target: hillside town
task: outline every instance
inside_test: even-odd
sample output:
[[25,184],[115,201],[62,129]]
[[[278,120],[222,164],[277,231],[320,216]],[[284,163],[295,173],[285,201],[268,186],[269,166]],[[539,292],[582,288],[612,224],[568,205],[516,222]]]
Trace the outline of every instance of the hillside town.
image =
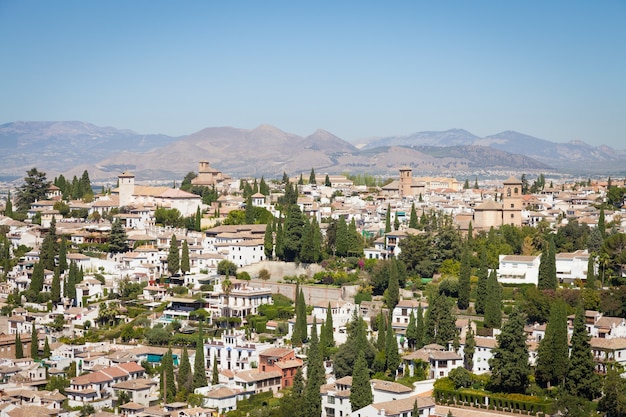
[[19,185],[8,186],[0,212],[0,417],[33,416],[216,416],[386,417],[512,415],[626,415],[626,179],[616,178],[562,180],[546,178],[543,173],[514,173],[499,179],[416,177],[409,166],[398,167],[398,177],[386,179],[315,172],[281,179],[234,178],[201,160],[196,171],[170,184],[146,185],[131,172],[121,172],[114,187],[92,185],[87,170],[80,179],[50,178],[33,167]]

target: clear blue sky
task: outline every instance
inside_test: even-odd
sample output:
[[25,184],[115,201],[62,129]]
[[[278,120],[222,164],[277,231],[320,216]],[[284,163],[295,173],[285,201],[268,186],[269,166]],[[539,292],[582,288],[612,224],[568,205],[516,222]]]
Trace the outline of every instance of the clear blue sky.
[[265,123],[305,137],[321,127],[352,143],[366,137],[409,134],[416,131],[464,128],[481,137],[510,129],[557,142],[576,140],[626,149],[626,0],[581,1],[346,1],[114,1],[58,1],[0,0],[0,124],[14,121],[75,120],[134,130],[140,133],[189,134],[206,127],[221,126],[252,128]]

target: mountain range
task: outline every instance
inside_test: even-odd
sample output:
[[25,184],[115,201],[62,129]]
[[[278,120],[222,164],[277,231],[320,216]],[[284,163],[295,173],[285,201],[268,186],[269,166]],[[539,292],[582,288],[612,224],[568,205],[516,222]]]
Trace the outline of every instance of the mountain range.
[[269,178],[280,177],[285,172],[291,175],[303,173],[307,175],[312,167],[319,173],[363,173],[396,176],[400,166],[411,166],[416,173],[457,175],[483,171],[538,171],[565,170],[575,172],[606,172],[625,170],[626,152],[604,146],[596,147],[581,142],[557,143],[510,131],[481,138],[459,128],[440,132],[418,132],[408,136],[394,136],[372,139],[359,147],[321,129],[306,137],[285,132],[273,126],[263,125],[251,130],[231,127],[210,127],[186,136],[145,135],[126,130],[80,122],[15,122],[0,125],[0,175],[6,179],[23,177],[28,169],[35,167],[51,176],[80,176],[85,169],[95,181],[113,180],[121,171],[128,170],[134,172],[138,179],[153,180],[181,179],[188,171],[196,171],[199,160],[207,160],[217,169],[236,177],[263,176]]

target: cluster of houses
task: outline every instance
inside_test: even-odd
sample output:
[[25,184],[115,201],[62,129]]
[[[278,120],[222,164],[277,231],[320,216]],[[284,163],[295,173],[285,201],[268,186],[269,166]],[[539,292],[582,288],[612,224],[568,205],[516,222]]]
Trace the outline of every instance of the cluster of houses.
[[[198,390],[203,397],[202,407],[189,407],[184,403],[161,404],[158,377],[148,377],[144,365],[158,363],[166,352],[163,348],[120,344],[112,342],[66,345],[56,342],[59,335],[78,337],[98,322],[99,307],[109,294],[119,292],[122,281],[146,284],[137,301],[152,309],[165,304],[165,310],[152,312],[152,323],[188,322],[198,310],[204,310],[209,320],[232,317],[244,321],[247,316],[258,313],[261,305],[271,303],[273,291],[294,296],[293,285],[232,279],[228,290],[222,287],[223,277],[216,275],[219,262],[226,259],[241,268],[266,261],[264,243],[265,225],[217,225],[230,211],[245,208],[245,200],[229,192],[239,190],[238,182],[202,161],[193,184],[214,187],[223,194],[212,206],[204,205],[199,196],[174,188],[137,185],[133,174],[126,172],[119,176],[119,187],[89,203],[69,201],[70,209],[86,209],[90,221],[65,220],[53,206],[60,197],[59,189],[51,185],[47,200],[34,202],[28,216],[41,218],[41,225],[0,217],[13,249],[21,245],[33,247],[11,271],[4,271],[7,281],[0,284],[0,307],[5,307],[8,296],[29,288],[33,265],[39,260],[39,247],[54,218],[58,234],[69,235],[72,247],[106,242],[112,225],[101,219],[114,208],[126,208],[115,216],[125,224],[130,252],[98,258],[71,252],[67,257],[85,272],[84,280],[76,285],[76,300],[66,300],[49,312],[47,306],[24,302],[0,322],[0,417],[17,415],[28,406],[29,415],[62,415],[63,400],[72,406],[92,405],[97,409],[114,407],[122,390],[131,396],[129,401],[118,408],[126,416],[207,416],[235,409],[238,401],[256,393],[277,391],[292,386],[296,371],[304,365],[302,354],[277,342],[258,342],[237,331],[225,331],[219,339],[206,338],[203,348],[207,370],[217,363],[220,381]],[[535,195],[522,195],[522,182],[512,177],[488,190],[467,189],[454,178],[413,177],[411,168],[400,168],[400,177],[374,195],[365,187],[359,187],[343,176],[329,176],[330,186],[309,184],[299,187],[298,205],[308,217],[354,220],[363,235],[377,237],[365,252],[366,259],[386,259],[400,254],[400,241],[416,231],[406,227],[413,204],[420,214],[435,211],[450,214],[461,231],[486,230],[506,224],[535,226],[543,221],[555,228],[573,219],[595,228],[600,213],[591,205],[607,191],[604,183],[578,189],[548,188]],[[410,388],[391,382],[371,380],[374,404],[352,413],[349,398],[351,378],[333,379],[331,363],[324,364],[329,375],[321,391],[324,417],[410,416],[417,401],[420,416],[434,414],[434,401],[428,395],[434,380],[463,365],[463,349],[468,320],[456,320],[462,346],[456,353],[451,346],[429,345],[410,353],[404,336],[411,316],[428,306],[423,300],[400,300],[392,315],[392,326],[403,354],[401,372],[415,373],[417,366],[426,367],[428,380]],[[313,309],[307,325],[321,325],[331,309],[336,343],[346,342],[348,322],[357,314],[370,321],[383,307],[375,302],[353,303],[345,293],[305,289]],[[626,365],[626,321],[587,311],[587,324],[599,373],[608,359]],[[497,273],[501,283],[537,283],[540,256],[502,255]],[[585,251],[556,254],[557,274],[562,283],[586,279],[589,254]],[[176,208],[184,217],[203,212],[203,232],[156,226],[154,216],[157,207]],[[190,273],[165,277],[171,235],[189,244]],[[496,344],[495,337],[477,336],[473,372],[489,372],[489,359]],[[19,334],[25,352],[29,352],[33,333],[41,350],[46,342],[51,345],[51,357],[42,362],[15,358],[16,339]],[[67,370],[73,366],[77,371],[65,392],[36,390],[45,386],[51,376],[68,377]],[[545,326],[527,327],[531,364],[536,357],[536,346],[545,333]],[[280,193],[253,195],[251,203],[278,215],[274,205]],[[168,291],[168,285],[182,285],[194,292],[202,292],[202,298],[174,296]],[[399,230],[383,233],[387,212],[402,225]],[[50,291],[54,272],[44,271],[44,292]],[[606,212],[606,222],[620,219],[619,212]],[[179,365],[181,350],[173,349],[174,363]],[[125,309],[120,308],[119,319],[128,320]],[[287,339],[293,330],[294,322],[288,322]],[[276,328],[277,323],[269,321],[266,328]],[[60,321],[62,329],[53,330]]]

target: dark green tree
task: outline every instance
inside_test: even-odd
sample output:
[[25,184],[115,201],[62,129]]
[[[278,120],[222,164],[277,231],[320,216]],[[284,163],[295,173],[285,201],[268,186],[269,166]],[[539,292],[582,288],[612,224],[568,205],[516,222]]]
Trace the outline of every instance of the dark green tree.
[[541,290],[550,289],[555,290],[558,283],[556,273],[556,263],[554,243],[551,235],[547,240],[544,246],[544,250],[542,251],[538,275],[538,288]]
[[307,383],[304,394],[305,400],[305,417],[316,417],[321,415],[321,404],[320,387],[326,382],[324,374],[323,359],[321,355],[317,330],[317,323],[314,317],[309,347],[307,362]]
[[426,325],[424,319],[424,312],[420,302],[417,313],[416,320],[416,331],[417,335],[416,339],[416,343],[414,347],[416,349],[420,349],[425,345],[426,333]]
[[306,340],[308,336],[307,326],[306,311],[306,304],[303,291],[300,287],[297,296],[295,308],[296,314],[296,319],[293,331],[292,338],[292,344],[295,346],[301,346]]
[[412,203],[411,208],[409,224],[409,227],[413,229],[418,229],[419,225],[419,220],[416,212],[415,205],[416,204]]
[[183,274],[190,272],[190,267],[189,250],[188,245],[186,240],[183,240],[182,247],[180,266],[180,269]]
[[178,387],[178,391],[181,391],[186,394],[189,394],[191,391],[193,379],[192,371],[188,353],[187,346],[185,345],[182,353],[179,365],[177,380]]
[[330,175],[326,174],[324,184],[325,186],[330,187],[332,186],[331,182],[329,178],[329,176]]
[[373,394],[371,388],[369,371],[364,351],[359,351],[354,366],[351,390],[350,391],[350,403],[352,412],[367,406],[373,402]]
[[497,274],[495,270],[492,270],[487,281],[487,296],[484,309],[484,323],[486,327],[493,328],[500,328],[502,320],[502,304],[501,287],[497,280]]
[[389,205],[388,203],[386,212],[385,229],[385,233],[390,233],[391,231],[391,212],[390,203]]
[[46,199],[46,194],[50,183],[46,178],[46,174],[37,170],[37,168],[32,168],[26,172],[26,177],[24,177],[24,184],[18,189],[17,196],[16,207],[18,211],[22,211],[24,212],[30,209],[30,207],[33,202]]
[[21,335],[18,333],[16,333],[15,342],[15,355],[16,359],[20,359],[24,358],[23,347],[23,345],[21,339]]
[[474,364],[473,358],[475,353],[476,343],[471,320],[468,322],[468,327],[465,340],[464,353],[464,366],[468,371],[472,372]]
[[165,392],[165,396],[164,400],[169,403],[173,401],[176,396],[176,382],[174,374],[173,353],[170,347],[163,357],[161,363],[162,370],[161,373],[161,392]]
[[287,216],[285,220],[284,233],[284,260],[288,262],[294,262],[299,255],[302,243],[302,239],[304,232],[304,228],[306,220],[298,205],[292,203],[289,207]]
[[204,352],[204,339],[202,326],[202,322],[200,322],[197,339],[195,355],[194,360],[194,370],[193,375],[192,390],[195,390],[197,388],[207,386],[206,369],[205,359]]
[[170,244],[167,260],[167,264],[168,272],[172,275],[176,273],[180,270],[180,254],[177,239],[175,234],[172,234]]
[[415,316],[413,312],[411,312],[406,332],[406,336],[408,345],[410,349],[415,349],[417,343],[418,337],[417,329],[416,320]]
[[212,373],[212,382],[211,380],[212,385],[216,385],[219,384],[219,373],[218,368],[216,355],[215,354],[213,358]]
[[119,218],[113,222],[109,238],[109,251],[112,253],[120,253],[127,252],[129,248],[128,245],[128,237],[124,228]]
[[[391,325],[389,325],[386,334],[386,342],[385,346],[386,360],[386,369],[389,373],[391,377],[395,379],[396,373],[401,362],[401,359],[399,353],[396,335]],[[391,324],[391,311],[390,313],[389,321]]]
[[427,311],[425,320],[426,324],[426,338],[429,343],[434,343],[445,346],[454,339],[457,332],[456,327],[456,318],[452,311],[453,301],[443,294],[437,294],[434,298]]
[[460,269],[458,291],[458,298],[457,305],[460,310],[465,310],[469,307],[471,287],[470,283],[471,267],[470,259],[471,257],[469,245],[465,243],[462,254]]
[[275,236],[275,255],[279,260],[284,260],[284,236],[282,223],[282,219],[278,219],[277,224]]
[[606,238],[606,229],[605,216],[604,207],[601,207],[598,219],[597,228],[599,230],[601,235],[603,239]]
[[539,345],[538,352],[537,364],[535,373],[537,381],[547,387],[563,385],[567,374],[569,365],[568,351],[567,322],[567,315],[565,301],[558,300],[552,304],[549,320],[546,329],[545,336],[541,341]]
[[273,237],[275,221],[271,223],[266,225],[264,236],[264,253],[267,260],[271,260],[273,257],[273,251],[274,247],[273,244],[274,242]]
[[30,327],[32,328],[31,335],[31,358],[35,360],[40,358],[39,357],[39,351],[38,347],[39,345],[38,341],[38,337],[35,325],[34,324]]
[[54,274],[52,279],[51,288],[51,301],[54,303],[59,303],[61,299],[61,281],[59,267],[58,267],[54,269]]
[[585,288],[595,289],[596,285],[595,262],[595,254],[593,253],[589,253],[586,278],[585,284]]
[[395,261],[391,261],[388,269],[389,273],[388,283],[389,283],[386,293],[386,302],[388,309],[393,310],[399,301],[399,278],[396,263]]
[[526,333],[524,332],[525,316],[517,309],[511,313],[507,322],[503,325],[501,333],[496,337],[497,341],[497,347],[493,350],[493,355],[489,362],[491,370],[491,375],[489,385],[490,390],[497,392],[518,393],[524,393],[528,383],[531,372],[529,361],[528,348],[526,344]]
[[44,239],[41,246],[40,255],[40,259],[39,263],[41,263],[44,269],[50,270],[54,270],[55,266],[55,261],[56,251],[55,247],[56,239],[56,234],[48,233]]
[[478,280],[477,285],[476,293],[475,310],[477,314],[484,314],[485,310],[485,305],[487,298],[487,284],[488,280],[489,272],[487,264],[487,256],[485,248],[483,247],[480,254],[479,263],[479,267],[477,273]]
[[626,379],[620,376],[623,371],[622,367],[613,364],[609,364],[603,386],[603,396],[598,403],[598,411],[604,412],[606,417],[626,417]]
[[359,352],[363,351],[368,367],[373,362],[375,354],[375,349],[367,339],[365,323],[362,318],[355,314],[352,319],[348,324],[347,329],[348,334],[346,343],[340,345],[337,352],[334,357],[333,364],[334,371],[336,379],[349,375],[353,375],[355,360]]
[[249,195],[246,200],[245,213],[245,223],[248,224],[254,224],[255,222],[255,216],[254,207],[252,203],[252,197],[253,196]]
[[48,341],[48,337],[46,337],[44,343],[43,353],[42,358],[49,358],[51,355],[51,349]]
[[349,246],[348,227],[346,222],[344,218],[340,217],[337,222],[336,228],[335,247],[335,255],[342,257],[348,256]]
[[320,338],[320,350],[323,358],[325,359],[330,358],[330,353],[331,349],[335,347],[333,318],[332,315],[331,303],[329,301],[327,309],[326,318],[321,331]]
[[396,212],[394,216],[394,231],[398,231],[400,227],[400,223],[398,213]]
[[585,325],[585,313],[581,302],[576,311],[571,339],[570,364],[566,378],[565,389],[573,396],[582,397],[590,401],[598,397],[600,393],[601,383],[599,375],[595,371],[595,363],[589,342],[590,338]]
[[67,257],[67,241],[65,237],[62,237],[61,240],[59,248],[59,258],[58,265],[61,273],[65,272],[68,268]]
[[32,274],[30,286],[30,290],[37,294],[38,294],[42,291],[44,282],[44,266],[42,261],[35,263]]
[[316,179],[316,177],[314,169],[312,167],[309,179],[309,184],[313,184],[313,185],[317,184]]

